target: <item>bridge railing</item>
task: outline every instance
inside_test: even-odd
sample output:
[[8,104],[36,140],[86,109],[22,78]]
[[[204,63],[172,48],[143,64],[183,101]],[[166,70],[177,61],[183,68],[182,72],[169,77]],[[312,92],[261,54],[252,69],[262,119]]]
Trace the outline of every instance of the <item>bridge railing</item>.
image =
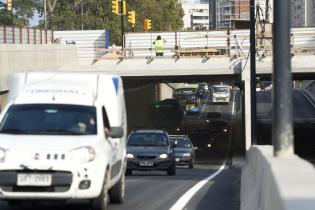
[[54,31],[50,30],[45,30],[33,28],[10,27],[4,26],[0,26],[0,44],[50,44],[54,42]]
[[[217,56],[240,57],[247,57],[249,53],[250,43],[249,37],[250,33],[249,30],[223,30],[219,31],[209,31],[187,32],[163,32],[141,33],[126,33],[123,50],[121,48],[109,49],[103,49],[103,53],[97,58],[102,60],[103,56],[108,54],[112,56],[104,56],[104,58],[116,57],[125,58],[146,58],[155,56],[154,44],[153,43],[157,36],[160,35],[165,42],[164,55],[165,58],[173,57],[177,58],[182,57],[204,57]],[[315,28],[295,28],[291,30],[291,48],[293,54],[315,53]],[[258,56],[267,56],[272,55],[272,35],[263,36],[257,32],[256,39],[256,48]]]

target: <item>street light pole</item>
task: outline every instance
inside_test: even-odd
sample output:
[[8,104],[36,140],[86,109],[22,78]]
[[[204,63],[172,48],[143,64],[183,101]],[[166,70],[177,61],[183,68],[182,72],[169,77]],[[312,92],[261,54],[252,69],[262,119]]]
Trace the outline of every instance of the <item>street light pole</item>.
[[293,118],[292,86],[291,63],[290,31],[290,1],[286,0],[274,0],[274,25],[273,29],[274,33],[273,38],[273,122],[272,137],[274,148],[274,156],[287,157],[294,154]]

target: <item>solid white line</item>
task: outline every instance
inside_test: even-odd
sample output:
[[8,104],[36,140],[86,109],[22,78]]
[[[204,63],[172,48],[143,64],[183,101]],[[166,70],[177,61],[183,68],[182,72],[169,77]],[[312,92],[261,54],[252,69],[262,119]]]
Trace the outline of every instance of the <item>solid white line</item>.
[[210,94],[209,93],[202,108],[200,112],[200,114],[198,118],[201,119],[202,113],[203,113],[207,103],[208,103],[209,98]]
[[231,110],[232,115],[236,113],[235,110],[235,102],[236,104],[235,100],[236,96],[236,92],[235,91],[233,96],[233,100],[232,104],[233,102],[232,107],[232,112]]
[[196,184],[189,190],[183,195],[180,198],[169,210],[183,210],[186,205],[195,194],[206,184],[211,180],[221,173],[225,168],[225,161],[222,166],[213,174],[206,178],[200,181]]

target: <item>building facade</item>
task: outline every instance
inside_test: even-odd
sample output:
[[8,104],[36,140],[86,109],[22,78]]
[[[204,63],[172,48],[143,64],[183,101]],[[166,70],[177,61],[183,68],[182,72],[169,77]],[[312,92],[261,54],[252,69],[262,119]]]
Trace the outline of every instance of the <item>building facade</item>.
[[291,26],[294,27],[308,27],[315,26],[315,13],[314,15],[315,7],[315,0],[291,0],[292,4],[291,5]]
[[184,23],[184,29],[202,30],[209,29],[209,0],[181,0],[180,2],[184,11],[184,15],[183,19]]
[[233,22],[240,21],[248,21],[249,19],[249,0],[217,0],[216,3],[216,25],[218,29],[223,29],[232,28]]

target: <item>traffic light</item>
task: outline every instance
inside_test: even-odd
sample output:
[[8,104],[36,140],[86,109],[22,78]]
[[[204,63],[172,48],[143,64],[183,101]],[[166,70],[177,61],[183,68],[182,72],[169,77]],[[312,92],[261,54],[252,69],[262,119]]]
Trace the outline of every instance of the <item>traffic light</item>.
[[136,14],[135,11],[129,11],[128,14],[128,22],[132,24],[132,27],[134,27],[136,18],[135,19]]
[[8,11],[12,11],[12,0],[7,0],[7,9]]
[[123,15],[126,15],[126,2],[127,1],[123,0]]
[[116,15],[119,15],[119,4],[118,0],[112,0],[112,13]]
[[151,29],[152,28],[151,24],[151,20],[149,19],[145,19],[144,22],[144,30],[147,31]]

